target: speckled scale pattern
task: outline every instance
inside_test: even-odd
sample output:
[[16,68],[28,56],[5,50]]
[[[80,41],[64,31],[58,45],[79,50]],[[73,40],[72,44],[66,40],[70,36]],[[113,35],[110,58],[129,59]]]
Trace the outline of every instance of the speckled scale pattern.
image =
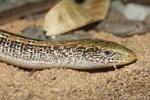
[[44,68],[59,67],[63,67],[79,69],[93,68],[90,66],[101,66],[106,64],[113,63],[115,59],[115,63],[118,59],[119,61],[118,55],[114,53],[116,52],[111,51],[111,56],[105,56],[103,45],[104,44],[105,45],[110,44],[109,42],[101,40],[82,40],[62,41],[52,41],[54,42],[42,41],[34,40],[26,38],[4,31],[0,31],[0,61],[3,61],[14,65],[23,67],[28,68]]
[[85,47],[74,47],[78,45],[73,45],[71,44],[67,46],[61,45],[64,43],[58,44],[58,43],[54,46],[37,46],[28,44],[28,45],[25,44],[21,42],[12,41],[8,39],[3,37],[3,39],[1,36],[0,41],[0,53],[17,59],[20,59],[28,61],[43,62],[43,63],[56,64],[60,65],[64,64],[68,65],[69,64],[78,64],[82,65],[84,63],[82,62],[89,61],[86,63],[94,63],[94,61],[97,62],[99,61],[98,57],[97,60],[93,60],[92,58],[98,56],[99,52],[98,48],[92,47],[87,48]]

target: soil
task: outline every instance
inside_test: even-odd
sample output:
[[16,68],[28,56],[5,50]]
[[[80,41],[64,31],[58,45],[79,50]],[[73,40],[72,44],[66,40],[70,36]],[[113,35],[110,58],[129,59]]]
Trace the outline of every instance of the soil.
[[[102,32],[98,32],[91,30],[88,32],[95,37],[101,39],[109,40],[117,42],[133,50],[137,55],[138,59],[135,63],[121,67],[116,70],[112,68],[113,69],[109,69],[83,70],[75,70],[63,68],[57,68],[38,70],[29,70],[18,67],[4,63],[5,62],[0,62],[0,100],[150,100],[150,32],[142,35],[136,35],[131,37],[123,38],[117,37],[111,34],[106,33]],[[17,20],[4,25],[0,26],[0,29],[2,29],[13,32],[19,32],[27,27],[37,25],[42,25],[43,19],[37,20],[27,20],[21,19],[23,20]]]

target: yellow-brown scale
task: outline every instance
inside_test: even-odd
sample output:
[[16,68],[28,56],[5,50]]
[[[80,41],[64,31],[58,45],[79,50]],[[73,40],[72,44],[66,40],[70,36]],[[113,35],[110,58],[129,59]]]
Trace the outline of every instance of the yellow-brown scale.
[[115,65],[122,65],[130,63],[136,60],[137,59],[135,53],[127,48],[119,44],[109,41],[100,40],[96,39],[92,40],[88,39],[81,40],[61,41],[51,41],[53,42],[35,40],[16,35],[15,34],[0,30],[0,61],[1,61],[20,67],[36,69],[50,68],[55,67],[63,67],[77,69],[87,69],[102,68],[111,67]]

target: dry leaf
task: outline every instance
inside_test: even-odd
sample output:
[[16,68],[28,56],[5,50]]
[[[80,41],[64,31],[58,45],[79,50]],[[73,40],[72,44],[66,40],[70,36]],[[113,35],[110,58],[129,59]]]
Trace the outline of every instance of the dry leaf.
[[[63,0],[59,2],[46,14],[45,18],[44,27],[47,32],[47,35],[56,35],[64,33],[78,28],[82,27],[91,23],[94,23],[96,21],[103,20],[106,15],[107,10],[108,12],[109,4],[108,0],[96,0],[90,1],[88,0],[84,3],[80,5],[76,3],[72,0]],[[105,1],[107,2],[104,2]]]

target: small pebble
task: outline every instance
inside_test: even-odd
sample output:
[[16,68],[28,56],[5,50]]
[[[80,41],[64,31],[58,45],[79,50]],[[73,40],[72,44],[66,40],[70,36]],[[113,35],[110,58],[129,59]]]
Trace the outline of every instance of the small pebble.
[[43,40],[54,41],[69,40],[84,39],[90,39],[91,37],[90,33],[83,31],[77,31],[64,34],[60,35],[48,36],[45,35],[45,30],[40,26],[36,26],[32,27],[27,27],[27,28],[23,30],[21,34],[26,37],[39,40]]
[[136,4],[127,4],[125,7],[125,11],[124,9],[123,14],[128,18],[126,19],[133,20],[144,21],[144,20],[150,13],[150,7],[148,7]]
[[45,40],[46,38],[44,32],[45,34],[45,32],[42,27],[38,26],[33,26],[35,27],[28,27],[21,32],[22,35],[29,38],[41,40]]
[[77,32],[72,32],[60,35],[53,36],[49,36],[48,35],[47,40],[57,41],[64,40],[71,40],[84,39],[90,39],[92,37],[90,33],[83,31],[75,31]]
[[115,35],[123,37],[130,36],[137,34],[142,34],[148,31],[148,25],[143,22],[130,20],[110,20],[112,21],[107,21],[98,26],[97,25],[97,30],[99,31],[103,31],[111,33]]

